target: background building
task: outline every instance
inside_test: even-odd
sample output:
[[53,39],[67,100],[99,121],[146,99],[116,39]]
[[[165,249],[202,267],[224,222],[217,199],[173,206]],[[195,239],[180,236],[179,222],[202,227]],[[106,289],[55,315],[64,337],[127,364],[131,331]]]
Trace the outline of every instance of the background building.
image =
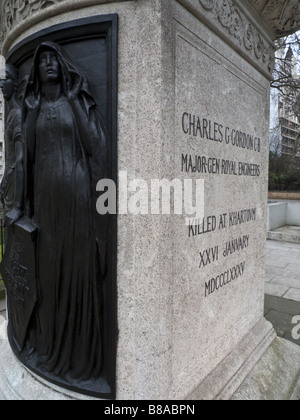
[[[292,88],[289,86],[282,86],[281,89],[271,89],[271,96],[270,129],[270,150],[279,155],[295,157],[300,159],[300,128],[299,113],[296,112],[295,103],[296,98]],[[283,68],[279,70],[286,74],[290,74],[294,80],[300,80],[300,73],[298,59],[291,47],[286,51],[277,54],[282,57],[280,64]]]
[[300,130],[300,125],[297,117],[292,115],[284,114],[284,112],[280,111],[280,119],[281,135],[282,139],[281,144],[281,151],[282,155],[300,158],[299,142]]

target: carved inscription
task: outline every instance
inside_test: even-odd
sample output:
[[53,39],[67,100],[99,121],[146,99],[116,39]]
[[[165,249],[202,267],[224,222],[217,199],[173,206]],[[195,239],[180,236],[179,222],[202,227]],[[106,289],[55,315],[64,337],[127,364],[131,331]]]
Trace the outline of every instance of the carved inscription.
[[[10,188],[1,188],[1,198],[6,198],[5,219],[7,230],[6,248],[0,267],[0,271],[7,289],[8,311],[8,335],[11,347],[20,362],[48,381],[80,393],[109,399],[115,399],[115,345],[116,322],[114,306],[116,301],[114,282],[115,276],[113,259],[116,255],[116,248],[107,236],[111,228],[111,238],[116,238],[116,219],[97,213],[96,202],[98,198],[96,184],[103,179],[116,179],[117,171],[113,164],[116,152],[117,78],[117,14],[76,20],[56,25],[24,39],[7,58],[6,77],[0,80],[6,103],[6,145],[12,144],[5,157],[9,175],[15,171]],[[33,1],[6,1],[3,5],[11,7],[5,15],[14,26],[15,20],[62,1]]]
[[11,251],[10,260],[10,265],[5,270],[5,274],[7,285],[10,291],[12,297],[15,303],[19,305],[25,302],[27,296],[30,290],[28,282],[28,268],[24,267],[20,262],[20,255],[23,251],[21,242],[17,242],[14,247]]
[[220,143],[227,146],[230,145],[240,148],[254,151],[259,153],[261,150],[261,139],[257,136],[253,134],[247,133],[239,129],[226,126],[218,122],[213,121],[207,118],[200,117],[187,112],[182,114],[182,129],[185,134],[199,139],[208,140]]
[[244,273],[246,265],[246,262],[241,262],[241,263],[231,268],[211,279],[205,282],[205,297],[208,297],[210,295],[226,286],[232,282],[239,279]]
[[[181,120],[181,128],[184,136],[195,142],[213,142],[224,147],[224,151],[235,149],[249,152],[253,155],[250,162],[229,159],[224,156],[194,155],[182,153],[181,158],[181,172],[192,175],[202,174],[207,176],[250,177],[256,179],[261,176],[261,168],[260,161],[254,162],[255,156],[259,158],[261,151],[261,137],[237,128],[230,127],[225,124],[195,115],[188,112],[183,112]],[[250,247],[255,245],[250,234],[246,231],[240,236],[230,236],[231,229],[241,226],[256,223],[258,219],[258,212],[256,207],[245,209],[239,209],[218,214],[212,214],[201,219],[190,219],[187,228],[187,237],[192,240],[207,235],[211,235],[223,231],[228,231],[228,238],[224,243],[213,244],[208,248],[199,250],[198,268],[205,275],[206,268],[224,260],[224,266],[228,265],[226,261],[245,252]],[[243,277],[247,269],[247,262],[244,256],[243,261],[210,278],[204,279],[203,288],[206,299],[226,286]]]

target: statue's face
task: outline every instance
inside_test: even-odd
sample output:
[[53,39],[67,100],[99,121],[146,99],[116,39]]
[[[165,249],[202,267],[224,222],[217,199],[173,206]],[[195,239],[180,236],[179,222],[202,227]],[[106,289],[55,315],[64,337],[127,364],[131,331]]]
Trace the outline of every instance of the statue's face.
[[61,71],[59,63],[55,52],[51,50],[45,50],[40,54],[39,59],[39,72],[40,78],[42,83],[57,82],[60,80]]
[[0,86],[3,93],[3,96],[6,101],[8,101],[13,97],[15,90],[15,83],[6,71],[6,77],[5,81],[3,78],[0,82]]

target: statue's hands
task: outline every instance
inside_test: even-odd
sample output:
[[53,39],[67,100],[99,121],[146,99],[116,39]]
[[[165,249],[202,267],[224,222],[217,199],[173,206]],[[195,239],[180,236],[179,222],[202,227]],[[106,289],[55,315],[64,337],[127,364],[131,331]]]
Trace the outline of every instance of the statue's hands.
[[25,101],[25,105],[29,111],[33,111],[38,110],[40,103],[40,94],[37,95],[37,96],[32,93],[31,93],[26,97]]
[[77,99],[79,95],[80,91],[82,87],[82,82],[83,82],[81,78],[78,78],[74,83],[72,86],[69,80],[67,82],[67,97],[69,101],[73,101]]
[[6,218],[9,226],[17,222],[24,214],[23,210],[22,210],[18,208],[14,208],[6,214]]

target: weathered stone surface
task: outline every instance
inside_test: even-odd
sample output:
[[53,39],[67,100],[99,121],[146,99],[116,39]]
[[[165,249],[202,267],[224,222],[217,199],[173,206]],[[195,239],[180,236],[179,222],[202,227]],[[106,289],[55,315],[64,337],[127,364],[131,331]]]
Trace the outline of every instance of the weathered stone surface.
[[[296,31],[299,27],[300,8],[298,0],[286,0],[282,1],[274,0],[248,0],[246,1],[234,0],[239,5],[243,4],[255,8],[259,14],[263,17],[266,23],[273,32],[275,36],[280,37]],[[35,14],[38,14],[46,9],[58,7],[63,3],[68,3],[68,0],[50,0],[46,1],[42,0],[0,0],[1,11],[0,12],[3,17],[1,22],[2,40],[16,25]],[[200,5],[207,11],[211,11],[218,5],[224,12],[224,18],[220,18],[224,23],[229,17],[227,10],[231,12],[234,1],[230,1],[204,0],[199,0]],[[86,7],[92,4],[109,3],[113,0],[83,0]],[[76,7],[80,6],[82,2],[81,0],[71,0]],[[239,26],[238,19],[235,23],[235,29]],[[238,13],[240,12],[236,11],[235,19],[239,18]],[[125,1],[123,0],[114,0],[117,1]]]
[[274,330],[263,318],[267,196],[269,80],[272,68],[272,36],[255,18],[250,11],[237,8],[237,2],[224,2],[224,10],[213,1],[195,0],[149,0],[129,1],[63,0],[44,9],[40,8],[22,22],[12,19],[12,27],[5,40],[5,52],[28,36],[52,25],[98,14],[119,13],[118,170],[127,172],[128,180],[142,179],[150,185],[152,179],[205,180],[205,205],[204,224],[195,221],[186,226],[186,215],[118,215],[118,318],[117,399],[137,399],[230,398],[264,353],[274,338]]
[[289,34],[299,29],[300,15],[300,5],[298,0],[252,0],[250,3],[254,6],[258,13],[264,18],[268,25],[272,28],[274,32],[277,37],[281,37]]
[[231,400],[299,400],[300,396],[300,348],[294,344],[282,339],[277,338],[269,348],[253,370],[233,396]]

